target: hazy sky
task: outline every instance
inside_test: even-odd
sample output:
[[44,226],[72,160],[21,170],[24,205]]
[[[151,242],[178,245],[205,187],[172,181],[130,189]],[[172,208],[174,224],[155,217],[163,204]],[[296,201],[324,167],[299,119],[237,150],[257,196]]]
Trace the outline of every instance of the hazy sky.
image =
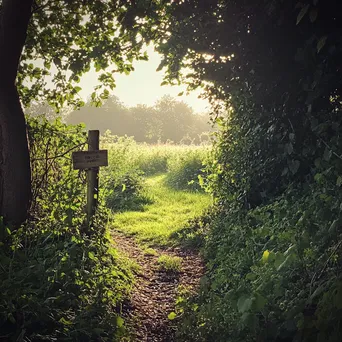
[[[156,70],[161,60],[160,55],[153,51],[153,47],[149,46],[147,49],[149,57],[149,61],[137,61],[133,63],[135,70],[128,75],[120,74],[116,74],[115,78],[116,82],[116,87],[113,91],[114,95],[118,96],[123,103],[128,106],[132,106],[139,104],[153,105],[156,101],[164,95],[168,94],[189,104],[196,112],[201,113],[208,111],[208,102],[202,99],[198,99],[199,91],[193,92],[188,96],[184,95],[185,96],[176,97],[179,93],[185,90],[185,86],[160,86],[163,79],[163,71],[156,72]],[[91,71],[82,78],[81,86],[82,90],[79,94],[86,99],[91,93],[95,85],[98,84],[97,77],[98,76],[95,71]]]

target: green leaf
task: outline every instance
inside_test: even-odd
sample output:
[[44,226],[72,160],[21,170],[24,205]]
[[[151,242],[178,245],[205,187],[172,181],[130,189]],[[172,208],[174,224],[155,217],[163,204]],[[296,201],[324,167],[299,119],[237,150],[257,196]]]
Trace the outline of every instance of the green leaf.
[[296,252],[296,245],[291,245],[284,253],[284,255],[285,257],[292,254]]
[[200,185],[202,188],[204,185],[204,178],[200,175],[198,175],[199,186]]
[[247,311],[251,308],[253,300],[249,297],[245,295],[244,295],[238,299],[237,306],[239,312],[242,313],[246,312]]
[[336,184],[339,188],[342,184],[342,176],[339,176],[337,179]]
[[267,302],[266,298],[261,295],[258,293],[257,292],[253,301],[253,310],[258,311],[262,310],[265,306]]
[[307,5],[302,8],[297,17],[296,25],[298,25],[308,11],[308,10],[310,6],[308,3]]
[[245,278],[248,280],[251,280],[252,281],[256,279],[257,277],[258,276],[254,273],[248,273]]
[[324,36],[320,38],[317,44],[317,52],[319,53],[321,50],[325,45],[327,40],[327,36]]
[[172,312],[168,314],[168,319],[170,320],[174,320],[177,316],[178,315],[174,312]]
[[330,235],[331,234],[334,233],[334,231],[335,233],[339,225],[339,220],[337,219],[333,221],[328,231]]
[[59,322],[63,324],[64,325],[72,325],[73,323],[69,320],[68,320],[63,317],[59,319]]
[[122,317],[118,316],[116,319],[116,323],[118,328],[122,328],[124,324],[124,319]]
[[287,153],[287,154],[291,155],[293,151],[293,146],[291,142],[285,145],[285,149]]
[[280,265],[284,262],[285,258],[285,256],[281,253],[278,252],[275,257],[274,265],[276,269],[278,269]]
[[95,258],[95,257],[94,253],[90,251],[89,253],[88,251],[88,255],[89,259],[94,260]]

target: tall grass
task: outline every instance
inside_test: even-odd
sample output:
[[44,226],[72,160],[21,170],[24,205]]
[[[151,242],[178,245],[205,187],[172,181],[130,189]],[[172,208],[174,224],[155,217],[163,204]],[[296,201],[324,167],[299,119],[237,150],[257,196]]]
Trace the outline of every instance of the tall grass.
[[[119,137],[106,134],[102,139],[100,147],[108,149],[109,153],[109,167],[101,169],[105,179],[108,183],[107,190],[113,190],[113,180],[130,179],[130,184],[142,184],[138,179],[141,175],[149,176],[158,174],[167,173],[166,181],[169,186],[178,190],[182,189],[187,190],[201,190],[200,181],[205,176],[202,170],[204,162],[208,157],[210,148],[207,146],[185,145],[163,144],[149,145],[145,143],[141,144],[136,143],[132,137]],[[126,189],[128,185],[123,183],[121,189]],[[121,188],[118,182],[114,182],[117,188]],[[131,181],[134,177],[134,182]]]

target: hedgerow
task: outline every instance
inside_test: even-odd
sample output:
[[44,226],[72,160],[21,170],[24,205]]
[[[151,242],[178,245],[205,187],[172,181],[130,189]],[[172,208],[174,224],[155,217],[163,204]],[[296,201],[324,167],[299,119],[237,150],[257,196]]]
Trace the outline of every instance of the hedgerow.
[[334,1],[248,1],[233,1],[187,2],[169,7],[164,23],[169,19],[170,35],[168,39],[162,38],[157,49],[164,57],[160,67],[166,66],[166,82],[185,81],[191,89],[202,86],[213,107],[212,119],[222,128],[216,137],[208,184],[208,190],[215,196],[215,209],[210,216],[209,229],[203,229],[207,224],[196,224],[203,232],[203,247],[208,267],[198,298],[189,301],[191,305],[179,307],[179,314],[183,317],[181,339],[189,341],[340,341],[342,334],[341,322],[342,298],[341,250],[342,121],[340,60],[342,55],[341,26],[331,24],[341,21],[341,3]]
[[132,274],[125,262],[110,245],[110,241],[105,229],[106,211],[101,205],[91,230],[85,223],[84,179],[82,175],[72,169],[70,151],[81,149],[86,141],[82,126],[67,126],[58,121],[53,124],[48,123],[45,118],[29,119],[29,131],[33,176],[33,196],[30,220],[17,230],[11,230],[1,222],[0,253],[0,324],[1,338],[10,341],[25,340],[40,341],[47,340],[70,341],[119,340],[124,333],[124,322],[120,315],[120,305],[128,296],[132,282]]

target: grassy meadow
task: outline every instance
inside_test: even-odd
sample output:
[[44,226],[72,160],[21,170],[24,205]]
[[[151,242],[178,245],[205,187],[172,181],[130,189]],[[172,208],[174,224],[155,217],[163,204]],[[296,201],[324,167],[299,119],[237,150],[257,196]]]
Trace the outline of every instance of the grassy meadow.
[[102,169],[102,186],[107,207],[112,208],[112,228],[130,235],[135,235],[137,241],[150,246],[155,244],[164,245],[173,243],[172,238],[174,233],[184,228],[189,220],[201,215],[206,208],[210,206],[212,201],[211,197],[202,187],[206,179],[205,164],[209,157],[210,147],[206,146],[162,144],[157,145],[137,144],[132,138],[126,137],[106,137],[102,140],[102,147],[109,150],[109,166]]
[[131,235],[136,235],[138,241],[152,245],[156,244],[161,245],[169,244],[173,234],[183,228],[188,220],[200,215],[211,203],[211,199],[209,195],[203,192],[181,191],[170,188],[165,182],[167,175],[163,175],[153,176],[146,179],[146,186],[145,190],[152,199],[152,203],[146,204],[141,211],[127,211],[114,215],[113,222],[113,228]]

